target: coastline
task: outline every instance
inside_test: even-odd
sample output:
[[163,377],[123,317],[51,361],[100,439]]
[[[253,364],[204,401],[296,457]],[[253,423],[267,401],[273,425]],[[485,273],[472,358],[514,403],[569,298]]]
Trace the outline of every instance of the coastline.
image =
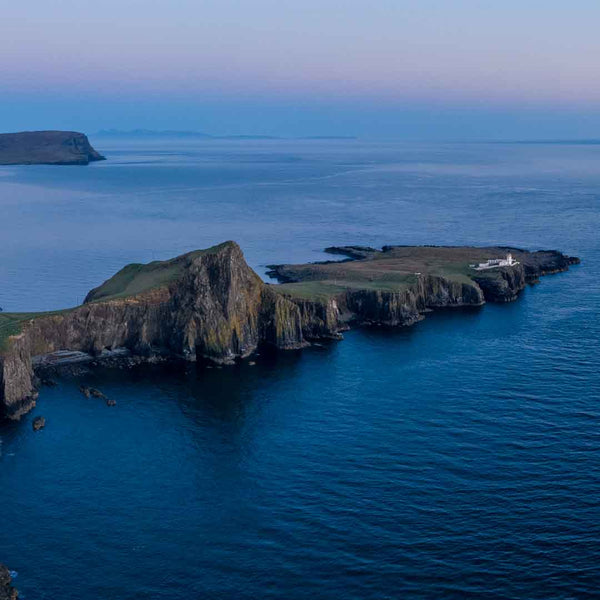
[[[0,323],[4,332],[0,354],[0,402],[5,418],[18,419],[34,407],[38,398],[39,376],[44,370],[81,363],[112,364],[134,364],[172,360],[195,362],[205,360],[224,366],[248,358],[265,343],[279,350],[300,349],[323,339],[342,339],[342,332],[356,326],[406,327],[417,323],[434,310],[514,301],[525,286],[548,274],[565,271],[580,260],[555,251],[528,252],[523,249],[421,246],[387,246],[380,250],[357,247],[328,248],[328,252],[348,256],[348,260],[294,265],[272,265],[270,274],[285,283],[266,285],[246,263],[240,247],[233,241],[207,249],[195,251],[167,261],[129,265],[88,294],[83,305],[64,311],[25,315],[0,313]],[[514,266],[502,266],[482,273],[472,270],[469,262],[509,250],[520,259]]]

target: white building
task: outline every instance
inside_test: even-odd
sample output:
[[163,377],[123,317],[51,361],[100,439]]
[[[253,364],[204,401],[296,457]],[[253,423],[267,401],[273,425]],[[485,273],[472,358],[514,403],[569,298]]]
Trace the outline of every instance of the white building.
[[505,258],[501,258],[489,259],[486,262],[477,264],[469,265],[476,270],[484,270],[499,267],[511,267],[520,263],[513,258],[512,253],[508,253]]

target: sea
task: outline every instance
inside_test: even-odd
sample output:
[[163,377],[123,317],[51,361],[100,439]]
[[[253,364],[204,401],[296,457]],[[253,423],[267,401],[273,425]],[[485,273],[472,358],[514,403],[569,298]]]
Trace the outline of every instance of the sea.
[[[527,249],[556,249],[581,258],[581,264],[527,288],[515,303],[436,312],[409,329],[362,328],[344,334],[344,340],[287,352],[261,351],[252,361],[225,368],[178,366],[107,369],[56,378],[57,387],[42,387],[37,407],[20,421],[0,424],[0,560],[18,573],[15,583],[24,599],[101,600],[179,600],[590,599],[600,597],[600,145],[591,143],[421,143],[386,140],[259,140],[92,138],[91,142],[108,160],[83,167],[25,166],[0,167],[0,306],[6,311],[49,310],[79,305],[87,293],[127,263],[164,259],[231,239],[240,243],[249,264],[264,278],[269,263],[321,261],[326,246],[352,244],[510,245]],[[118,403],[114,408],[78,392],[81,384],[96,386]],[[34,434],[31,419],[44,415],[46,428]]]

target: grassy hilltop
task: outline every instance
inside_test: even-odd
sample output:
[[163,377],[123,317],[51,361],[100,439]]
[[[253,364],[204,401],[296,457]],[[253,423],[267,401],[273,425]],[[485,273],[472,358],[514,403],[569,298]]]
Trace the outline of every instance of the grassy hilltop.
[[[207,254],[214,254],[234,242],[225,242],[207,249],[194,251],[165,261],[155,261],[146,264],[134,263],[127,265],[113,276],[98,287],[89,292],[84,302],[95,302],[126,298],[168,285],[181,277],[189,260]],[[68,309],[40,312],[0,312],[0,352],[4,349],[8,338],[21,332],[23,324],[33,319],[50,316],[69,313],[78,307]]]
[[[500,276],[500,268],[487,271],[475,271],[470,265],[485,261],[490,258],[503,258],[509,249],[496,247],[490,248],[417,246],[396,246],[384,247],[381,251],[371,248],[349,246],[327,248],[328,253],[346,256],[347,260],[297,265],[272,265],[269,274],[282,282],[277,290],[299,298],[311,299],[330,296],[353,290],[375,290],[395,292],[402,292],[417,284],[420,277],[427,276],[442,277],[458,284],[471,284],[477,279],[486,278],[493,279]],[[526,253],[512,249],[512,253],[519,261]]]

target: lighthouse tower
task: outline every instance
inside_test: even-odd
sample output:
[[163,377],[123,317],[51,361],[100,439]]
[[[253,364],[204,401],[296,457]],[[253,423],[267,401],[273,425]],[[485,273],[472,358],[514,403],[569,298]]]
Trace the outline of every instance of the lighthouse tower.
[[509,267],[513,265],[513,260],[512,253],[508,253],[506,257],[506,261]]

